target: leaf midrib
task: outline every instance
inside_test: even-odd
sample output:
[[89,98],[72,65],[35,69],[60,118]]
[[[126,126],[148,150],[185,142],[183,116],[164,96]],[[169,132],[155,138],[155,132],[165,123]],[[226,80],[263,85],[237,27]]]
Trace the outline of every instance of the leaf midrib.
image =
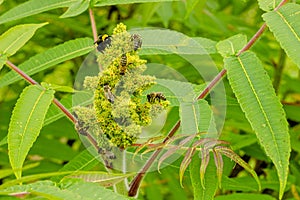
[[277,157],[278,157],[280,161],[279,164],[281,168],[282,166],[282,161],[280,155],[279,149],[275,138],[274,131],[267,117],[267,115],[264,111],[263,107],[259,99],[256,91],[252,84],[251,80],[246,70],[240,57],[238,57],[238,60],[244,73],[248,83],[249,83],[250,86],[252,91],[255,96],[255,98],[259,105],[259,107],[266,121],[268,126],[267,126],[272,134],[271,133],[273,142],[276,146],[275,150],[276,148]]

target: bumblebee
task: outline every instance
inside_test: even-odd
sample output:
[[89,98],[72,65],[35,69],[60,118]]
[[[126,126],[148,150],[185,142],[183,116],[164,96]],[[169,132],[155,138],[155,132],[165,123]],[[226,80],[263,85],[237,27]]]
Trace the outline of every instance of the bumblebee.
[[125,53],[123,54],[122,54],[120,62],[121,66],[120,67],[120,75],[124,75],[127,69],[127,57]]
[[111,89],[109,85],[104,85],[103,90],[104,88],[104,93],[106,98],[110,103],[114,103],[115,96],[112,94]]
[[166,97],[162,94],[164,93],[159,92],[155,93],[156,92],[153,92],[147,95],[147,99],[149,103],[154,103],[158,101],[159,102],[161,102],[161,100],[166,101]]
[[73,113],[74,117],[76,118],[75,127],[75,128],[79,134],[86,136],[88,135],[88,132],[87,132],[89,128],[89,126],[87,126],[86,127],[85,122],[81,121],[83,120],[78,119],[78,115],[74,112]]
[[97,41],[94,42],[94,44],[97,44],[97,50],[102,53],[103,53],[105,49],[111,45],[111,36],[109,36],[106,34],[102,35],[99,35]]
[[131,40],[133,43],[133,47],[134,51],[135,51],[140,48],[141,48],[142,44],[142,39],[140,35],[138,34],[132,34],[131,36]]

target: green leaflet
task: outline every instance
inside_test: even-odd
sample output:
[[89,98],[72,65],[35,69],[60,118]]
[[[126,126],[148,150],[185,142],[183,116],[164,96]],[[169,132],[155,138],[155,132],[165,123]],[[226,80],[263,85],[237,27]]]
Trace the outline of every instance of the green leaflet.
[[280,103],[278,98],[276,96],[270,80],[263,68],[261,63],[254,53],[250,52],[246,52],[237,57],[230,57],[224,59],[226,70],[227,68],[229,82],[246,116],[257,136],[261,145],[276,167],[280,183],[280,194],[279,196],[281,199],[287,182],[289,159],[291,149],[287,122],[285,118],[285,114]]
[[[93,41],[89,38],[80,38],[73,40],[69,41],[62,44],[54,47],[32,57],[18,66],[18,67],[28,75],[32,75],[36,73],[44,70],[48,68],[57,64],[85,54],[89,52],[94,49],[93,45]],[[4,75],[0,80],[0,87],[6,86],[15,82],[22,79],[16,72],[12,71]]]
[[288,3],[276,11],[269,12],[264,14],[263,18],[266,22],[268,26],[273,33],[275,37],[278,41],[287,54],[298,66],[300,69],[300,58],[299,54],[300,50],[300,5],[291,3]]
[[79,15],[88,9],[90,0],[80,0],[80,1],[73,3],[64,14],[59,17],[63,18],[72,17]]
[[214,196],[216,191],[218,187],[218,181],[216,173],[216,169],[215,165],[213,161],[210,161],[206,170],[204,177],[204,182],[205,188],[202,187],[199,170],[201,161],[197,153],[193,158],[189,167],[191,181],[192,183],[194,195],[194,200],[210,200],[214,199]]
[[24,89],[17,102],[12,114],[11,120],[9,125],[8,136],[8,143],[9,157],[11,165],[14,170],[15,175],[18,179],[21,178],[22,171],[22,167],[28,152],[38,136],[40,131],[42,127],[45,116],[50,104],[54,97],[54,90],[44,90],[39,86],[35,85],[31,85]]
[[39,24],[24,24],[15,26],[11,28],[4,33],[0,36],[0,45],[1,43],[0,50],[0,55],[2,54],[6,54],[6,56],[10,56],[16,53],[34,34],[36,30],[43,26],[47,24],[48,23],[43,23]]
[[239,34],[226,39],[226,40],[219,42],[216,46],[219,53],[224,57],[226,57],[230,56],[235,55],[242,49],[247,42],[247,38],[245,35]]
[[67,7],[78,1],[79,0],[63,0],[65,1],[57,0],[49,0],[45,1],[37,0],[30,0],[13,8],[2,15],[0,17],[0,24],[19,19],[29,16],[33,15],[50,10],[63,7]]
[[258,0],[259,7],[263,10],[266,11],[270,11],[275,9],[279,4],[282,0]]
[[106,6],[111,5],[124,4],[141,3],[158,2],[164,2],[177,1],[179,0],[97,0],[96,4],[94,5],[97,6]]

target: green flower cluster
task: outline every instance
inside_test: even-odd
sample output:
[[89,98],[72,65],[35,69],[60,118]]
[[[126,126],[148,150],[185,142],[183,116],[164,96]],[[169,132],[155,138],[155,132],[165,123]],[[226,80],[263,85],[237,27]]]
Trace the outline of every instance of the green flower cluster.
[[[151,86],[155,84],[155,77],[141,74],[146,70],[146,61],[139,58],[132,35],[126,31],[126,26],[121,23],[114,29],[113,34],[110,38],[111,44],[104,49],[103,53],[99,53],[97,60],[104,70],[99,73],[96,84],[96,77],[86,77],[84,84],[87,88],[94,91],[94,102],[93,113],[95,113],[95,118],[101,129],[100,135],[97,140],[99,145],[103,146],[103,134],[108,140],[110,145],[125,149],[127,147],[133,144],[141,133],[141,127],[151,124],[152,120],[151,118],[156,115],[169,105],[168,101],[151,103],[147,101],[143,92]],[[122,60],[125,56],[126,60]]]

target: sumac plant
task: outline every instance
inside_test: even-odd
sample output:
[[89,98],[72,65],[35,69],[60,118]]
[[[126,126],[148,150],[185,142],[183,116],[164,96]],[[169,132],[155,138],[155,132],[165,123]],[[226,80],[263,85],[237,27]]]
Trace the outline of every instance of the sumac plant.
[[33,0],[22,2],[14,0],[0,0],[0,193],[0,199],[132,199],[221,199],[300,199],[300,72],[300,2],[296,0],[204,0],[51,0],[47,1]]

